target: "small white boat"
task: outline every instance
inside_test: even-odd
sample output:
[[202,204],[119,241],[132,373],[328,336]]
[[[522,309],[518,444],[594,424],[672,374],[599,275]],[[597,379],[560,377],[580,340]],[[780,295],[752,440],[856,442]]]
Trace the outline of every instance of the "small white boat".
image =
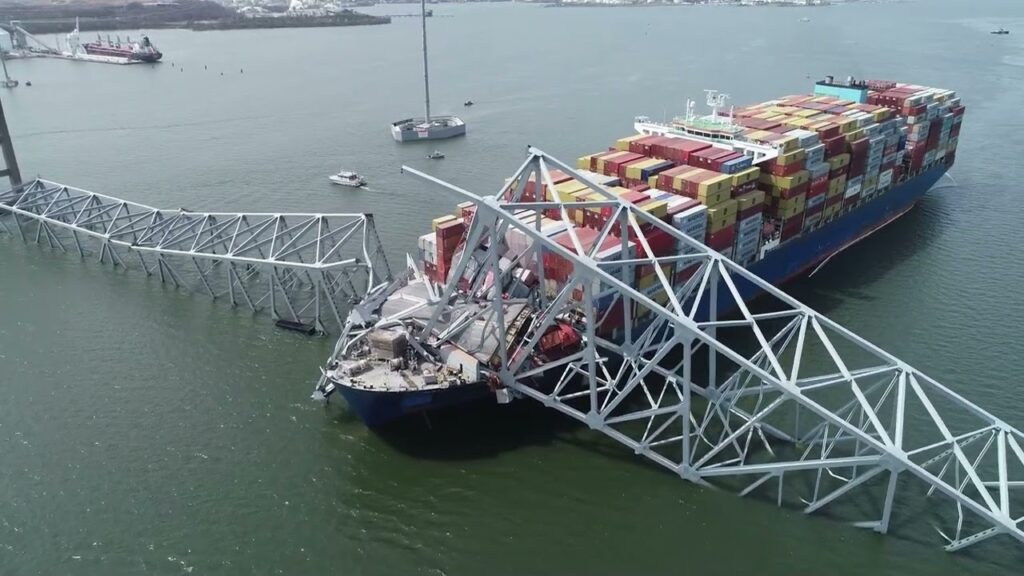
[[429,159],[441,159],[445,158],[445,154],[442,152],[438,150],[434,150],[434,151],[426,157]]
[[341,170],[336,174],[329,176],[330,181],[335,184],[352,187],[359,187],[363,186],[367,183],[364,178],[355,172]]

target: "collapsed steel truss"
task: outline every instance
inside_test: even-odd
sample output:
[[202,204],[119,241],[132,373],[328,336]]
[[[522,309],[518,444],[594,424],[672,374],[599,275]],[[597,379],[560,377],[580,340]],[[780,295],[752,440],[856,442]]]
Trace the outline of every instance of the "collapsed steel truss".
[[268,309],[274,319],[284,319],[324,331],[342,326],[348,306],[364,297],[371,288],[390,280],[390,271],[370,214],[305,214],[207,213],[162,210],[37,178],[0,194],[0,216],[11,215],[0,219],[0,232],[18,233],[24,241],[45,242],[53,249],[76,251],[83,258],[94,252],[100,261],[126,268],[136,267],[173,285],[205,292],[216,299],[226,298],[233,305],[243,304],[254,312]]
[[[534,296],[539,312],[521,348],[500,348],[499,379],[504,386],[581,421],[688,480],[771,497],[776,503],[862,520],[866,504],[870,519],[856,523],[885,534],[892,527],[894,507],[908,521],[925,519],[947,540],[946,550],[958,550],[1001,534],[1024,542],[1020,488],[1024,488],[1024,437],[1021,432],[904,362],[826,318],[716,252],[599,187],[563,163],[531,147],[528,159],[498,195],[481,197],[411,169],[405,169],[460,194],[477,206],[462,255],[450,273],[433,318],[465,296],[456,286],[474,250],[499,245],[507,228],[516,227],[532,239],[534,270],[544,285],[543,253],[556,254],[572,263],[575,275],[558,293]],[[572,234],[574,249],[566,249],[514,217],[515,209],[554,210],[570,223],[568,208],[611,209],[614,214],[599,236],[604,240],[614,224],[633,231],[642,253],[650,254],[646,230],[666,230],[686,249],[669,259],[639,256],[627,261],[598,263]],[[582,313],[586,325],[583,349],[568,357],[538,367],[523,362],[556,317]],[[604,201],[519,203],[528,175],[554,189],[548,168],[564,170],[604,197]],[[598,291],[610,290],[626,316],[622,334],[611,339],[600,336],[602,320],[592,302]],[[661,305],[618,278],[630,278],[633,268],[652,265],[668,301]],[[509,271],[499,265],[498,250],[491,250],[479,277],[494,278],[497,286]],[[695,264],[696,273],[681,285],[665,274],[660,264]],[[764,292],[765,303],[753,311],[740,295],[756,287]],[[502,325],[502,291],[493,289],[488,300]]]

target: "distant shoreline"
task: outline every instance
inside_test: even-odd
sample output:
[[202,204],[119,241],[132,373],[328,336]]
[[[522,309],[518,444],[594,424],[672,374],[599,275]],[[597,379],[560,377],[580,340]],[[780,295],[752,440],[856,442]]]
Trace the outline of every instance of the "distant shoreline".
[[67,34],[77,26],[80,32],[130,30],[186,29],[197,31],[216,30],[314,27],[336,27],[389,24],[391,16],[377,16],[346,9],[335,13],[309,13],[285,16],[281,13],[269,13],[252,16],[240,13],[208,0],[179,0],[173,3],[145,5],[133,2],[123,6],[109,5],[95,5],[79,2],[69,4],[33,6],[19,5],[0,5],[0,24],[16,19],[24,29],[33,34]]
[[[592,8],[639,8],[677,6],[716,6],[749,8],[772,7],[784,8],[789,7],[801,7],[812,8],[832,6],[837,3],[826,1],[809,4],[797,1],[761,2],[755,3],[743,2],[739,0],[731,1],[710,2],[703,0],[673,2],[669,1],[647,2],[642,0],[610,2],[594,1],[573,1],[565,2],[557,1],[544,4],[546,8],[575,8],[579,7]],[[857,0],[847,0],[841,3],[851,3]]]

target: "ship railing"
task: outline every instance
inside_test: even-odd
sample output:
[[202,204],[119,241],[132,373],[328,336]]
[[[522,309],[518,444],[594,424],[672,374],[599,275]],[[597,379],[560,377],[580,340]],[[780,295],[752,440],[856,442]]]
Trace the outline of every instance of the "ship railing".
[[[853,518],[855,525],[886,533],[900,515],[899,531],[917,531],[922,508],[951,551],[977,545],[996,536],[1024,542],[1019,523],[1024,510],[1024,435],[1011,424],[795,299],[700,242],[609,192],[566,164],[534,148],[507,185],[491,196],[480,196],[410,168],[405,170],[466,198],[476,207],[463,255],[456,260],[425,330],[466,297],[457,285],[478,247],[499,245],[512,227],[532,241],[528,260],[543,287],[545,255],[570,264],[573,275],[553,293],[541,289],[537,297],[539,323],[514,352],[499,345],[493,377],[520,397],[532,398],[604,434],[688,481],[754,495],[809,513],[829,509],[832,516]],[[521,202],[527,180],[542,181],[553,188],[550,171],[557,169],[584,183],[600,199],[587,203],[611,211],[594,244],[603,247],[614,226],[631,231],[639,252],[628,260],[598,262],[579,240],[566,202]],[[583,344],[576,353],[538,366],[525,362],[556,318],[570,313],[582,317]],[[555,211],[567,225],[568,243],[558,242],[513,215],[520,209]],[[490,250],[476,275],[503,286],[513,272],[500,266],[498,250]],[[671,256],[651,256],[650,237],[666,233],[678,244]],[[654,271],[657,291],[641,290],[630,280],[640,265]],[[478,304],[489,307],[502,326],[503,296],[497,289]],[[746,303],[754,292],[762,295],[756,308]]]

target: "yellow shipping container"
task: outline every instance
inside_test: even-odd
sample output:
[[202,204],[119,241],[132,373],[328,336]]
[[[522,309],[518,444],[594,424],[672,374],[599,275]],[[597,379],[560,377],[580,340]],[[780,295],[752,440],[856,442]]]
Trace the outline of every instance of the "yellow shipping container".
[[739,186],[758,180],[760,173],[760,167],[752,167],[732,175],[731,182],[731,186]]
[[767,110],[752,117],[763,120],[768,120],[768,119],[778,115],[775,111]]
[[436,232],[439,226],[458,219],[453,215],[446,215],[433,219],[432,224],[432,230]]
[[743,211],[763,203],[765,199],[765,192],[762,190],[755,190],[736,197],[737,207],[737,211]]
[[798,138],[791,136],[776,141],[775,143],[779,150],[784,153],[789,153],[794,151],[798,149],[799,143]]
[[738,212],[738,203],[736,199],[728,199],[716,205],[710,206],[707,211],[709,220],[717,220],[719,219],[733,217],[733,221],[735,221],[735,217]]
[[862,138],[863,138],[864,130],[859,128],[845,134],[847,141],[851,143]]
[[731,199],[723,202],[716,206],[709,207],[707,210],[708,220],[708,233],[714,233],[735,223],[737,218],[736,201]]
[[639,207],[644,211],[655,217],[660,219],[667,216],[668,202],[663,200],[661,201],[650,202]]
[[845,175],[842,175],[830,180],[827,195],[827,197],[832,197],[843,194],[845,192],[847,176]]
[[777,216],[783,219],[788,219],[797,216],[802,213],[804,209],[804,205],[793,205],[785,207],[780,206],[777,211]]
[[616,149],[620,151],[629,151],[630,143],[634,141],[647,136],[648,135],[642,134],[638,134],[628,137],[622,138],[616,141]]
[[626,188],[619,186],[614,186],[616,187],[606,188],[609,192],[616,196],[621,196],[632,191]]
[[637,283],[639,289],[643,289],[648,288],[652,286],[659,281],[657,274],[653,273],[647,274],[638,278]]
[[462,202],[456,205],[455,213],[454,211],[453,215],[457,218],[462,217],[463,210],[468,209],[472,209],[474,206],[473,202],[469,201],[465,201],[467,202]]
[[762,174],[759,180],[763,183],[769,184],[780,189],[791,189],[807,182],[808,182],[810,173],[806,170],[801,170],[789,176],[777,176],[770,174]]
[[639,180],[642,175],[642,170],[661,163],[665,161],[661,160],[655,159],[648,159],[628,165],[626,168],[626,178],[634,180]]
[[891,110],[887,108],[882,108],[871,113],[875,122],[882,122],[888,119],[891,112]]
[[808,109],[802,109],[797,112],[793,114],[802,118],[807,118],[818,114],[818,110]]
[[804,161],[806,158],[806,150],[802,149],[796,149],[798,150],[778,155],[776,162],[781,165],[786,166],[794,162]]
[[806,203],[806,192],[787,199],[783,199],[781,198],[777,199],[777,205],[780,210],[787,210],[796,207],[802,211]]
[[857,125],[856,120],[845,116],[837,116],[834,122],[840,125],[841,131],[845,134],[849,133],[857,129]]
[[731,192],[731,187],[732,175],[723,174],[722,175],[706,180],[698,185],[698,197],[705,197],[710,194],[716,194],[720,192]]
[[590,162],[594,155],[581,156],[583,157],[578,158],[576,166],[579,170],[590,170]]
[[850,163],[851,155],[848,153],[841,153],[843,154],[836,155],[832,157],[827,160],[830,165],[830,169],[835,170],[844,167]]
[[697,198],[698,201],[706,206],[715,206],[729,199],[731,192],[730,188],[714,193],[710,193]]
[[583,190],[588,189],[586,185],[576,180],[572,180],[561,183],[554,186],[554,192],[552,200],[565,202],[572,201],[572,194]]
[[877,186],[877,182],[878,178],[876,174],[876,176],[868,176],[864,177],[862,184],[862,190],[871,188]]

